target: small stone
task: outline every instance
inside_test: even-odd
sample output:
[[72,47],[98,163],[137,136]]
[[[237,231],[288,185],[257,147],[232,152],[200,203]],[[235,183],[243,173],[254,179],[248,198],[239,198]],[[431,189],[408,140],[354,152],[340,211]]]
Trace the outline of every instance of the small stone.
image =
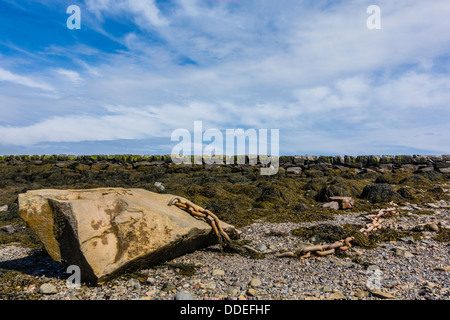
[[192,294],[187,292],[179,292],[175,295],[174,300],[194,300],[194,298]]
[[442,271],[450,271],[450,266],[445,266],[443,267],[439,267],[433,268],[433,270]]
[[367,269],[366,268],[366,272],[371,272],[376,270],[380,270],[380,267],[376,265],[369,265]]
[[0,212],[4,212],[8,211],[8,205],[4,205],[0,206]]
[[328,202],[322,205],[322,208],[328,208],[336,210],[339,210],[340,206],[339,208],[339,203],[336,201],[330,201],[332,202]]
[[254,287],[258,287],[262,285],[262,283],[260,279],[258,278],[253,278],[250,282],[250,286]]
[[249,288],[246,292],[247,295],[250,296],[255,296],[256,294],[256,290],[252,288]]
[[414,256],[411,252],[408,251],[403,248],[400,248],[396,247],[398,248],[394,248],[394,250],[396,254],[396,255],[407,258],[410,258]]
[[204,286],[205,289],[210,290],[215,290],[216,288],[216,283],[213,281],[206,283]]
[[145,294],[145,295],[150,297],[155,295],[157,291],[156,288],[150,288]]
[[300,167],[290,167],[286,169],[286,172],[289,174],[295,174],[300,175],[302,172],[302,168]]
[[39,289],[39,293],[44,294],[55,294],[57,293],[57,289],[56,288],[53,284],[49,283],[45,283],[41,285]]
[[176,290],[176,286],[172,283],[170,282],[166,282],[163,286],[161,290],[167,292],[171,292]]
[[332,290],[329,286],[325,286],[321,289],[325,292],[331,292]]
[[396,299],[392,294],[380,291],[381,290],[374,289],[370,291],[373,296],[383,299]]
[[363,290],[358,290],[355,294],[355,296],[359,298],[363,298],[368,296],[368,292],[367,292]]
[[262,244],[258,246],[257,245],[256,250],[258,250],[260,252],[266,252],[268,249],[266,245]]
[[215,276],[220,276],[225,275],[225,271],[220,269],[215,269],[212,271],[212,275]]
[[406,236],[408,237],[403,237],[398,240],[411,244],[414,243],[414,238],[411,236]]
[[10,234],[15,232],[16,231],[14,227],[11,225],[8,225],[1,227],[0,230]]
[[127,283],[127,287],[129,287],[133,289],[134,290],[140,290],[141,288],[140,282],[136,279],[129,279]]
[[163,191],[165,190],[165,188],[162,184],[161,182],[155,182],[154,185],[156,187],[160,190]]
[[342,292],[337,291],[329,295],[328,299],[333,300],[342,300],[346,299],[346,298]]
[[350,209],[354,207],[355,202],[353,198],[349,197],[340,197],[334,196],[336,197],[330,197],[330,200],[338,202],[340,210],[341,209]]
[[227,296],[231,297],[235,297],[239,292],[236,288],[228,288],[226,292]]
[[439,232],[440,229],[439,228],[435,223],[432,223],[428,225],[430,229],[436,232]]
[[238,300],[246,300],[246,297],[243,295],[239,295]]
[[147,284],[154,285],[156,284],[156,279],[152,277],[148,277],[150,278],[146,278],[148,279],[146,280]]

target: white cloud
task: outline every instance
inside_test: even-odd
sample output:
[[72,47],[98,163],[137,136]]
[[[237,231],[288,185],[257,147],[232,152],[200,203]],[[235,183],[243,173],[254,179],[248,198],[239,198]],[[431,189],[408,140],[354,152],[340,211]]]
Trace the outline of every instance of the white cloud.
[[118,15],[124,12],[128,12],[134,15],[136,24],[145,29],[151,29],[154,27],[159,27],[168,25],[168,20],[161,14],[154,0],[88,0],[87,5],[88,9],[94,12],[97,16],[106,15]]
[[5,81],[25,86],[32,88],[36,88],[47,91],[53,91],[54,89],[51,85],[47,84],[44,82],[32,79],[32,78],[11,73],[11,72],[2,68],[0,68],[0,81]]
[[67,79],[75,85],[76,85],[80,84],[83,80],[79,73],[75,71],[60,68],[55,70],[58,74],[62,75],[63,77]]
[[[84,141],[165,137],[170,141],[170,133],[177,128],[191,128],[195,120],[203,120],[206,128],[234,128],[243,127],[280,129],[280,138],[288,150],[319,150],[336,151],[381,150],[383,145],[427,148],[441,152],[450,152],[449,140],[432,133],[448,132],[450,75],[438,69],[439,59],[450,52],[449,22],[450,6],[447,0],[437,0],[431,5],[422,1],[379,1],[382,10],[382,30],[367,30],[366,23],[368,2],[347,1],[334,4],[310,6],[301,1],[243,1],[234,3],[180,0],[169,11],[155,1],[121,0],[87,1],[87,9],[100,17],[114,18],[122,23],[135,23],[140,29],[131,31],[123,36],[111,35],[111,39],[118,39],[129,51],[101,52],[101,48],[84,47],[71,56],[80,70],[73,67],[41,70],[50,81],[48,85],[30,76],[16,76],[0,68],[0,79],[42,89],[57,88],[61,96],[57,102],[58,112],[45,107],[47,100],[36,101],[34,96],[21,97],[21,111],[24,105],[39,105],[34,123],[9,122],[0,127],[0,135],[10,144],[34,144],[42,142]],[[65,55],[65,48],[50,46],[50,53]],[[61,80],[61,76],[76,85],[76,91]],[[6,96],[1,100],[10,102],[19,97]],[[90,59],[82,60],[86,53]],[[103,57],[96,62],[94,56]]]

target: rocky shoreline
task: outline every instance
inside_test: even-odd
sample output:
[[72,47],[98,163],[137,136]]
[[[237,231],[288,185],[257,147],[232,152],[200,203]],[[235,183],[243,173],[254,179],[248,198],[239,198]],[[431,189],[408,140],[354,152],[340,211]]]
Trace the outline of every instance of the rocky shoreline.
[[[280,157],[280,171],[274,176],[260,176],[258,166],[242,165],[173,165],[168,157],[90,156],[2,156],[0,160],[0,300],[162,300],[185,299],[309,300],[346,299],[449,300],[450,231],[450,156],[394,156],[334,157],[291,156]],[[175,194],[215,213],[222,221],[236,226],[244,240],[263,255],[262,260],[239,254],[222,253],[217,245],[183,255],[162,265],[123,275],[98,286],[83,285],[78,289],[68,288],[66,281],[70,275],[63,266],[51,259],[34,233],[18,215],[18,195],[29,190],[46,189],[88,189],[103,187],[140,188],[154,192]],[[333,234],[362,227],[367,221],[366,216],[387,207],[396,207],[396,213],[385,220],[386,229],[375,232],[372,247],[356,245],[343,253],[305,259],[293,257],[277,258],[280,252],[293,251],[303,244],[320,244],[334,241]],[[328,205],[337,197],[351,197],[353,201],[350,210]]]
[[[2,277],[11,287],[10,293],[0,292],[0,299],[83,300],[181,300],[185,299],[206,300],[226,299],[237,300],[364,300],[385,299],[408,300],[450,300],[450,243],[435,240],[436,231],[423,231],[421,239],[415,240],[411,237],[404,237],[397,240],[381,243],[374,249],[353,247],[344,255],[334,255],[304,259],[288,258],[277,258],[275,253],[285,250],[293,250],[301,243],[312,239],[300,239],[292,234],[293,229],[318,225],[340,225],[361,223],[367,213],[349,213],[340,215],[335,220],[303,223],[277,223],[257,222],[240,229],[242,238],[249,240],[251,246],[265,254],[263,259],[255,259],[237,254],[222,253],[216,245],[182,256],[157,267],[144,269],[132,274],[128,274],[95,287],[83,285],[78,289],[70,289],[66,282],[68,275],[63,267],[52,260],[41,250],[25,248],[17,244],[3,245],[0,249],[0,271]],[[398,214],[389,221],[398,230],[409,230],[432,223],[446,229],[450,227],[450,203],[442,202],[413,207],[398,206]],[[428,214],[420,214],[425,208],[433,212]]]

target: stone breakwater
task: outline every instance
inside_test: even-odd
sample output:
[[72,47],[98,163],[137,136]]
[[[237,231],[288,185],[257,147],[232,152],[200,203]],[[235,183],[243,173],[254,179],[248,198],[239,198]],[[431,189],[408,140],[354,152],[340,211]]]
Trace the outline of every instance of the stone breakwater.
[[[296,174],[300,174],[304,171],[309,170],[319,170],[342,169],[353,168],[359,170],[368,169],[386,171],[398,170],[415,173],[418,172],[435,171],[446,174],[450,172],[450,155],[372,155],[350,156],[328,156],[297,155],[293,156],[280,156],[278,159],[281,173]],[[146,166],[153,166],[166,167],[175,166],[170,155],[89,155],[82,156],[60,155],[10,155],[8,156],[0,156],[0,164],[12,165],[29,164],[53,164],[59,167],[75,168],[78,166],[88,166],[93,169],[113,165],[136,169]],[[223,157],[224,166],[250,166],[248,156],[235,156],[231,164],[225,164],[230,162],[230,157]],[[203,159],[202,166],[207,169],[218,164],[209,164]],[[258,159],[257,164],[251,166],[261,167],[266,166]],[[189,163],[181,166],[192,166]]]

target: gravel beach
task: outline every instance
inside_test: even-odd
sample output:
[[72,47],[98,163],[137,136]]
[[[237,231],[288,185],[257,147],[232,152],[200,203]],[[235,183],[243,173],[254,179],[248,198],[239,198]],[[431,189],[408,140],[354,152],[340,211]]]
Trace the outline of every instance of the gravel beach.
[[[413,300],[448,300],[450,296],[450,243],[435,240],[436,231],[424,230],[420,240],[409,237],[378,244],[377,248],[367,249],[356,246],[345,252],[345,255],[333,255],[303,259],[288,257],[280,258],[275,255],[284,250],[295,250],[301,242],[309,242],[291,234],[294,229],[322,224],[329,225],[360,224],[364,222],[366,213],[337,214],[335,220],[304,223],[277,223],[257,222],[240,229],[242,239],[250,240],[250,246],[265,254],[263,259],[254,259],[238,254],[222,253],[216,245],[179,257],[161,266],[145,269],[132,274],[125,275],[95,287],[83,285],[78,288],[69,288],[66,279],[70,276],[62,266],[49,258],[45,251],[25,248],[18,244],[11,244],[0,247],[0,273],[9,287],[0,291],[0,299],[85,300],[193,300],[239,299],[246,300],[346,300],[361,299],[365,300],[382,299]],[[387,221],[391,229],[408,230],[433,223],[440,228],[450,229],[450,218],[449,203],[442,202],[398,208],[399,213]],[[186,274],[184,266],[189,266],[191,273]],[[418,214],[422,210],[428,210],[428,214]]]

